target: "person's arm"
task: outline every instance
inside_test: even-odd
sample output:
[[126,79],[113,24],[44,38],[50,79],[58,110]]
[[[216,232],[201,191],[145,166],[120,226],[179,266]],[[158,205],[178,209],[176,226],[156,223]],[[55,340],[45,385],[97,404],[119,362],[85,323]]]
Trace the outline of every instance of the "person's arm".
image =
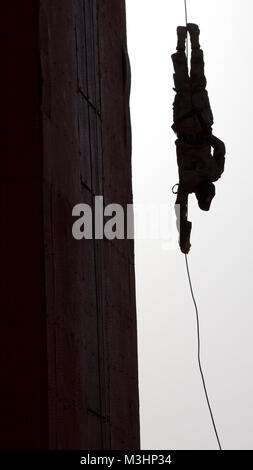
[[226,150],[225,145],[222,141],[213,135],[210,135],[208,138],[209,144],[213,147],[214,151],[213,157],[216,163],[217,167],[217,174],[214,180],[212,181],[215,181],[220,178],[221,175],[224,171]]
[[177,226],[179,233],[179,243],[181,250],[184,254],[188,254],[190,250],[191,245],[190,240],[191,231],[192,227],[192,223],[188,221],[188,194],[182,187],[180,183],[179,184],[178,191],[176,200],[175,209],[177,220]]

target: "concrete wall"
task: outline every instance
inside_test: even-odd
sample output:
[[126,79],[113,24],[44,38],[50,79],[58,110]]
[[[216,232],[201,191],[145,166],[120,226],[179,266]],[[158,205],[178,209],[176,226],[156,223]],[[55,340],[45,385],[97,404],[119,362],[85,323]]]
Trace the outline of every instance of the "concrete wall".
[[42,189],[42,160],[38,39],[37,20],[38,16],[37,3],[33,0],[24,2],[3,2],[0,7],[3,20],[3,31],[8,58],[2,74],[6,82],[2,94],[2,116],[4,116],[5,132],[1,142],[7,142],[5,151],[1,152],[0,193],[1,226],[0,235],[0,254],[1,264],[0,287],[0,364],[1,376],[0,399],[0,448],[47,448],[47,371],[44,272],[43,238]]
[[[132,201],[131,186],[131,138],[129,106],[130,71],[126,47],[125,6],[123,0],[42,0],[38,2],[28,0],[25,6],[16,1],[9,15],[15,16],[17,23],[22,13],[27,24],[19,25],[20,41],[12,44],[12,65],[22,71],[22,94],[20,87],[20,75],[10,70],[15,93],[9,126],[22,141],[13,140],[8,159],[11,165],[9,181],[1,182],[1,198],[9,225],[7,234],[1,234],[2,251],[11,244],[11,256],[5,259],[10,275],[4,294],[4,312],[8,313],[4,327],[3,357],[7,383],[11,375],[9,404],[4,417],[11,430],[2,448],[101,449],[139,449],[139,433],[136,314],[135,307],[134,254],[133,241],[90,240],[76,241],[72,236],[72,209],[75,204],[84,202],[94,206],[95,195],[103,195],[105,204],[117,202],[125,206]],[[22,246],[16,243],[14,222],[9,207],[18,197],[29,211],[18,212],[18,221],[22,227]],[[17,296],[11,296],[12,288],[17,289]],[[17,380],[18,388],[13,387]]]

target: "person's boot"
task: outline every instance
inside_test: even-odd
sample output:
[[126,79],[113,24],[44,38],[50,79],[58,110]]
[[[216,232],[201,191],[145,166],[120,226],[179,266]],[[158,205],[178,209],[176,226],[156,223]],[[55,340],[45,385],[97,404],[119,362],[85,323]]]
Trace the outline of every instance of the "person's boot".
[[184,26],[181,26],[177,27],[178,42],[177,45],[177,51],[185,51],[185,46],[187,34],[187,28]]
[[197,24],[192,23],[188,23],[187,26],[187,31],[189,32],[190,36],[192,49],[200,49],[200,45],[199,40],[200,30]]

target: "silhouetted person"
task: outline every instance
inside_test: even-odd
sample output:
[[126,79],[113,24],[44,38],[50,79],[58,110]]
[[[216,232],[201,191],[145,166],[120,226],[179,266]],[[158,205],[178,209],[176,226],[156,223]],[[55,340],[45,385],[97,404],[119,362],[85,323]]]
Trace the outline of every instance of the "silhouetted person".
[[[204,72],[204,65],[203,52],[200,48],[199,39],[200,30],[196,24],[188,24],[187,28],[182,26],[177,28],[178,41],[176,53],[172,55],[175,72],[174,77],[176,95],[173,106],[174,122],[172,127],[178,138],[176,142],[177,152],[177,159],[179,170],[179,183],[176,203],[180,209],[177,213],[180,236],[179,241],[182,253],[188,253],[190,249],[190,236],[192,224],[187,219],[189,193],[195,193],[199,206],[203,210],[208,211],[215,193],[215,187],[213,183],[219,179],[224,170],[225,156],[225,144],[212,134],[213,117],[206,88],[206,80]],[[185,49],[187,29],[190,35],[192,49],[191,60],[191,71],[189,77],[187,60]]]

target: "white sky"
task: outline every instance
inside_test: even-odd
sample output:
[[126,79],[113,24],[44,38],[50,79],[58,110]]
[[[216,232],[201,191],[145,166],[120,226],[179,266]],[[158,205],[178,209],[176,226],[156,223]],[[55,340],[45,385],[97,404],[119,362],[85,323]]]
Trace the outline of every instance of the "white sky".
[[[226,173],[216,185],[217,194],[209,213],[200,212],[193,197],[191,197],[189,219],[193,222],[192,245],[189,262],[200,314],[203,366],[210,398],[221,440],[224,449],[253,449],[253,325],[252,310],[253,298],[252,279],[253,271],[252,248],[253,226],[252,220],[253,174],[252,136],[253,132],[253,101],[252,32],[253,0],[188,0],[188,21],[198,23],[201,29],[201,44],[204,49],[209,96],[214,115],[214,133],[225,142],[227,149]],[[216,449],[217,446],[204,395],[197,365],[197,345],[195,313],[190,295],[183,255],[177,250],[163,251],[159,241],[136,241],[136,268],[142,449]],[[128,45],[132,71],[131,109],[133,140],[133,181],[135,202],[154,201],[168,204],[168,211],[173,212],[175,200],[170,188],[178,181],[174,141],[176,137],[170,128],[172,121],[172,103],[174,98],[171,56],[176,46],[176,26],[184,24],[184,0],[126,0],[128,24]]]

